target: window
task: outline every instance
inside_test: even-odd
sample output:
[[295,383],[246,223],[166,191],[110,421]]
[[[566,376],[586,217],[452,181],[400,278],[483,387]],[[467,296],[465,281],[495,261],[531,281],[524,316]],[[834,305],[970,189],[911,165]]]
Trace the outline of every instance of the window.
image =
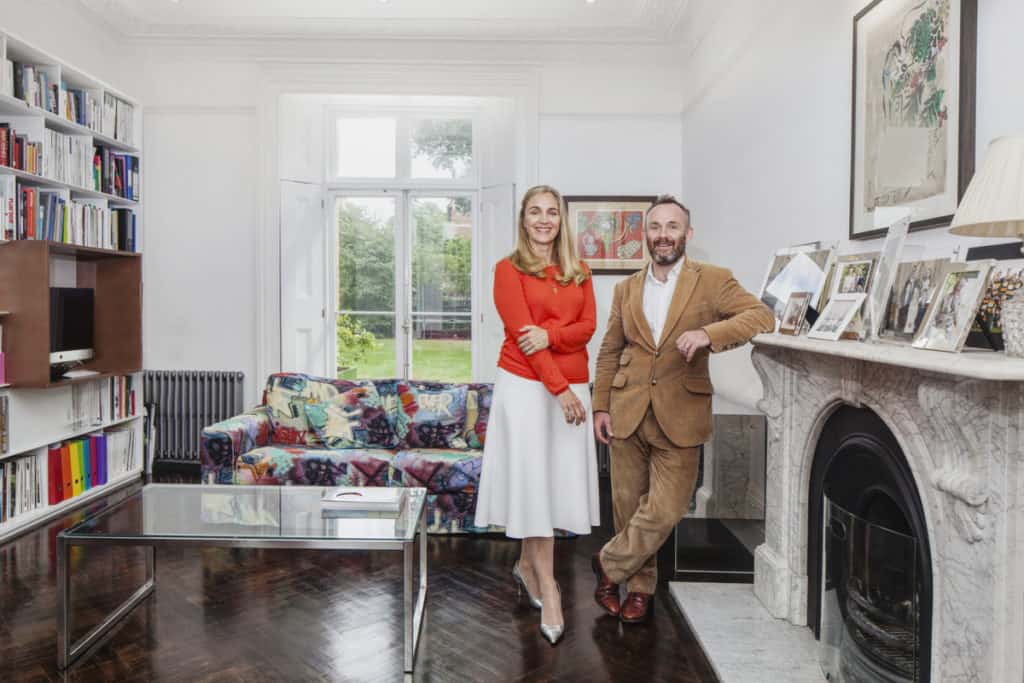
[[391,115],[365,115],[342,113],[336,114],[333,171],[336,183],[363,182],[378,179],[432,186],[448,184],[464,187],[473,185],[475,181],[473,117],[467,114],[434,114],[426,115],[402,112]]
[[396,174],[396,118],[339,118],[336,123],[337,150],[336,161],[336,174],[340,177],[385,178],[394,178]]
[[466,382],[472,380],[473,298],[473,250],[477,181],[474,160],[473,115],[420,109],[402,112],[338,113],[334,120],[336,135],[334,167],[337,177],[331,182],[335,248],[337,367],[342,378],[407,377],[412,379]]

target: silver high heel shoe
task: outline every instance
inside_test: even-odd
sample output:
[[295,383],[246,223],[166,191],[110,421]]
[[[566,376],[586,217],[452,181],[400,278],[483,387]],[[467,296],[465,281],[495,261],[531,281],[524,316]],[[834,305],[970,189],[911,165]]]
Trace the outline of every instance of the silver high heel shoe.
[[542,601],[531,593],[519,569],[518,559],[514,564],[512,571],[513,576],[517,582],[519,595],[525,592],[528,597],[529,604],[536,609],[542,609]]
[[[565,632],[565,624],[553,625],[548,625],[541,622],[539,628],[542,635],[550,644],[551,646],[555,646],[562,638]],[[556,589],[560,595],[560,588],[556,583]]]

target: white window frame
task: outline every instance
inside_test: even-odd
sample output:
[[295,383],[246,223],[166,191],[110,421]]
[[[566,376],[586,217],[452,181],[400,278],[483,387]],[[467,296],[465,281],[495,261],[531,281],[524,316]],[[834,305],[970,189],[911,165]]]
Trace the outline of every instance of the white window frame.
[[[325,140],[329,140],[329,154],[324,155],[327,166],[324,171],[328,190],[366,188],[372,190],[388,189],[477,191],[480,183],[480,127],[478,110],[470,108],[445,108],[421,106],[397,107],[392,106],[380,108],[367,105],[348,105],[344,106],[328,106],[326,118],[327,128]],[[472,159],[470,171],[465,177],[456,179],[431,178],[423,179],[411,177],[411,147],[409,136],[412,121],[422,119],[468,119],[472,122]],[[338,164],[337,121],[344,118],[379,118],[392,117],[396,119],[395,163],[396,175],[392,178],[345,177],[337,175]]]
[[470,280],[471,284],[471,379],[476,380],[472,361],[477,352],[477,340],[482,332],[479,312],[480,306],[479,298],[473,289],[478,277],[478,251],[476,244],[479,234],[480,211],[477,191],[457,191],[450,189],[434,189],[372,190],[360,188],[346,188],[328,191],[326,199],[326,218],[329,261],[328,274],[328,294],[331,318],[329,346],[332,360],[337,358],[337,317],[341,314],[338,298],[337,263],[333,259],[338,249],[336,202],[341,199],[385,197],[395,199],[396,233],[394,274],[395,290],[395,373],[402,378],[410,378],[414,372],[413,361],[412,335],[414,323],[410,294],[412,285],[411,254],[413,239],[412,203],[418,198],[451,197],[468,197],[472,204],[472,235]]
[[[339,311],[336,255],[337,249],[336,200],[346,197],[394,197],[396,201],[396,229],[405,233],[396,235],[395,293],[396,375],[409,378],[413,374],[411,334],[413,324],[411,306],[408,294],[411,290],[412,201],[417,197],[446,196],[467,196],[472,202],[471,300],[471,379],[475,380],[475,362],[481,331],[479,292],[475,291],[480,266],[477,245],[480,227],[479,189],[480,182],[481,154],[479,111],[474,108],[414,106],[407,107],[360,105],[327,106],[325,121],[326,129],[324,139],[329,141],[329,154],[325,154],[325,211],[327,246],[330,261],[328,291],[331,318],[329,347],[333,366],[337,357],[337,341],[336,328]],[[473,156],[470,171],[465,177],[456,179],[411,179],[411,145],[409,141],[410,122],[420,119],[438,119],[442,118],[470,119],[472,123]],[[396,176],[392,178],[341,177],[336,175],[338,164],[337,120],[341,118],[379,118],[396,117]]]

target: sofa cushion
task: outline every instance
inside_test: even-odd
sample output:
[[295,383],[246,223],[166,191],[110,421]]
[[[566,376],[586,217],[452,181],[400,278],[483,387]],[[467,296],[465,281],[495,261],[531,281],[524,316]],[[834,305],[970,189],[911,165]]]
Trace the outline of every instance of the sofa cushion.
[[316,433],[310,429],[304,408],[305,404],[327,401],[357,386],[363,386],[369,383],[316,377],[297,373],[277,373],[269,377],[263,397],[272,428],[272,442],[280,444],[315,446],[323,445]]
[[327,401],[303,404],[310,429],[314,431],[320,442],[329,448],[395,448],[398,444],[398,440],[376,387],[372,384],[349,389]]
[[395,431],[405,446],[412,448],[451,448],[464,449],[468,447],[464,437],[466,419],[467,385],[446,385],[442,386],[401,382],[398,385],[398,408],[395,418]]
[[392,485],[410,487],[425,487],[429,493],[458,492],[474,493],[477,489],[481,470],[482,454],[476,451],[465,451],[438,449],[416,449],[399,451],[392,460]]
[[476,449],[483,449],[486,439],[487,424],[489,417],[493,388],[493,384],[468,384],[467,389],[467,417],[464,432],[464,438],[469,448]]
[[394,451],[379,449],[330,449],[272,445],[252,450],[240,456],[235,465],[235,483],[240,484],[343,486],[391,486],[391,462],[394,456]]

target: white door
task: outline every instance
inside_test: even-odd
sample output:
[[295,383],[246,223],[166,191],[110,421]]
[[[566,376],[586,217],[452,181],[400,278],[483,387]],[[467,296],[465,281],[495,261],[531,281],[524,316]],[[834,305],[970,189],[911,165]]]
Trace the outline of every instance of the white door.
[[494,304],[493,293],[494,272],[497,262],[510,254],[515,245],[517,225],[515,202],[515,186],[511,184],[502,184],[482,189],[480,193],[480,227],[477,241],[477,262],[479,266],[474,284],[478,293],[475,298],[479,319],[479,324],[473,358],[474,369],[473,375],[477,382],[493,382],[496,378],[496,365],[504,337],[503,324]]
[[327,342],[327,254],[322,190],[321,185],[281,180],[281,271],[282,370],[286,372],[301,372],[319,376],[334,376],[336,370],[328,362],[329,350]]

